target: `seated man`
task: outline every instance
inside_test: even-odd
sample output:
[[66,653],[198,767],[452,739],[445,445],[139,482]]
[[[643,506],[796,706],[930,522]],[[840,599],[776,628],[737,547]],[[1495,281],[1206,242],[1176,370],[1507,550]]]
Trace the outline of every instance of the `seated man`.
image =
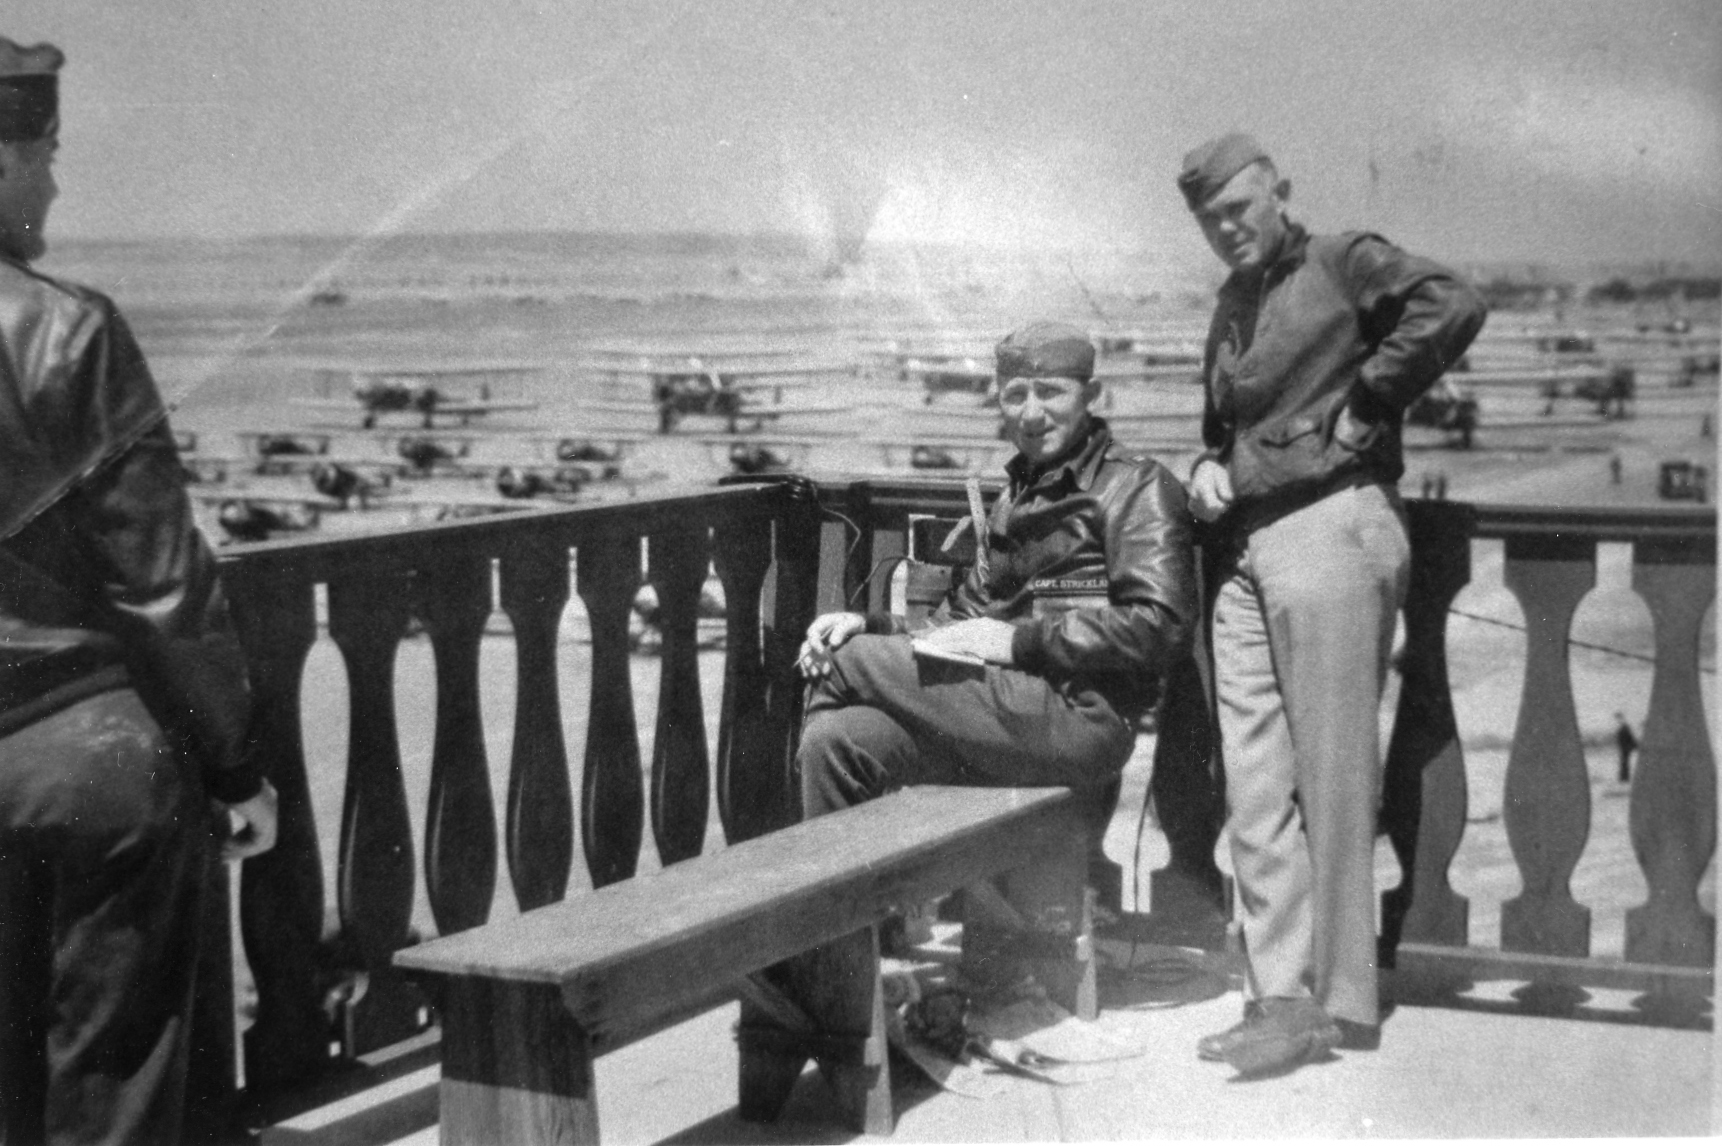
[[1008,464],[1009,485],[989,515],[977,561],[933,615],[918,652],[899,617],[825,613],[811,624],[801,654],[802,671],[812,682],[797,759],[806,817],[825,814],[909,785],[1067,786],[1076,791],[1097,842],[1110,812],[1110,787],[1131,754],[1138,720],[1155,706],[1165,670],[1187,651],[1197,612],[1189,513],[1181,483],[1154,460],[1126,453],[1090,408],[1101,387],[1092,377],[1095,351],[1084,332],[1062,324],[1036,323],[1006,337],[996,348],[996,386],[1004,428],[1017,453]]

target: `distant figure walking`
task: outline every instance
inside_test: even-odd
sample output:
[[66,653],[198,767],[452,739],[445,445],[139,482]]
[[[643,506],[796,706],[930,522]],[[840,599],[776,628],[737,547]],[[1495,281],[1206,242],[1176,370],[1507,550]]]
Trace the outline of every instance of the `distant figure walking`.
[[1621,456],[1617,453],[1610,456],[1609,465],[1611,484],[1619,486],[1622,482],[1623,465]]
[[1640,744],[1631,727],[1625,719],[1622,713],[1616,712],[1617,729],[1615,735],[1618,752],[1618,782],[1629,783],[1631,774],[1631,757]]

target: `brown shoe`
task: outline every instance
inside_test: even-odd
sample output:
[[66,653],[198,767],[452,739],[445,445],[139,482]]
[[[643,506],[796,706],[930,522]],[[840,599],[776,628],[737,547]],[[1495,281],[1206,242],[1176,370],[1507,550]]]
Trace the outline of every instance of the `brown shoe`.
[[1241,1021],[1224,1031],[1202,1037],[1197,1044],[1198,1058],[1207,1061],[1225,1061],[1230,1048],[1254,1022],[1260,1019],[1260,1002],[1248,999],[1245,1004],[1243,1017]]
[[1260,1016],[1255,1022],[1247,1022],[1227,1046],[1224,1059],[1243,1076],[1259,1076],[1286,1072],[1298,1066],[1325,1058],[1340,1043],[1342,1035],[1339,1027],[1318,1003],[1308,998],[1269,998],[1261,1001]]

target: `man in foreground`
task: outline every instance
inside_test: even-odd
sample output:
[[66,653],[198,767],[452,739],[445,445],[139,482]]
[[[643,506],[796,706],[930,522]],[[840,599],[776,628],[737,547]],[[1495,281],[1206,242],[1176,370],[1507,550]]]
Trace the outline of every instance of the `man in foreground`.
[[1216,523],[1212,641],[1233,858],[1248,966],[1246,1016],[1235,1028],[1199,1041],[1198,1053],[1253,1073],[1290,1068],[1339,1046],[1372,1047],[1379,1041],[1373,859],[1381,764],[1377,719],[1396,618],[1407,591],[1409,545],[1396,483],[1403,473],[1401,434],[1404,410],[1462,354],[1485,320],[1481,297],[1453,273],[1368,233],[1312,236],[1286,216],[1290,186],[1253,138],[1233,133],[1189,152],[1177,182],[1208,243],[1232,272],[1219,293],[1205,352],[1204,453],[1193,468],[1189,499],[1198,519]]
[[822,815],[909,785],[1068,786],[1075,791],[1097,842],[1106,825],[1108,788],[1131,754],[1138,719],[1155,705],[1166,668],[1187,651],[1196,612],[1190,518],[1180,482],[1156,462],[1124,451],[1090,408],[1101,387],[1093,378],[1094,348],[1082,330],[1060,324],[1037,323],[1008,335],[996,348],[996,385],[1004,431],[1017,451],[1007,466],[1009,485],[987,516],[976,561],[912,643],[901,617],[824,614],[811,623],[802,651],[803,672],[813,681],[798,756],[805,816]]
[[54,195],[59,51],[48,44],[24,48],[0,36],[0,449],[7,475],[0,487],[0,891],[0,1142],[178,1142],[203,889],[216,835],[211,796],[236,814],[242,825],[220,854],[236,860],[267,850],[275,835],[275,794],[242,752],[249,711],[245,664],[228,618],[212,555],[195,527],[164,408],[137,345],[109,299],[29,269],[45,250],[43,227]]

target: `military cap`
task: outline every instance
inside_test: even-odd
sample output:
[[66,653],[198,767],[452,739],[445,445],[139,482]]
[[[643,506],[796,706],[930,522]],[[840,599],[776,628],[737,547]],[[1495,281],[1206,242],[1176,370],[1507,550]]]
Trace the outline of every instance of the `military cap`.
[[996,376],[1001,383],[1012,377],[1072,377],[1088,381],[1093,375],[1095,350],[1086,333],[1079,328],[1063,323],[1039,321],[1013,331],[996,345]]
[[1254,163],[1269,160],[1267,153],[1253,137],[1244,133],[1232,132],[1208,141],[1187,153],[1177,182],[1191,211],[1196,210],[1242,170]]
[[0,142],[22,142],[42,139],[54,133],[58,126],[58,97],[57,72],[64,62],[64,56],[56,47],[46,43],[24,47],[0,35]]

